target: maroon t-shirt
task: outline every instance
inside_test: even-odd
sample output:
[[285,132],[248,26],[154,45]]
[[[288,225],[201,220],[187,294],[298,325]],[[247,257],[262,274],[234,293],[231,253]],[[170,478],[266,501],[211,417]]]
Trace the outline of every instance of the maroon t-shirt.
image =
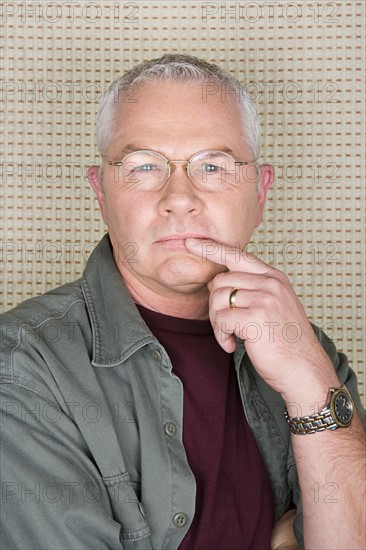
[[208,548],[215,550],[269,550],[273,520],[273,501],[269,479],[254,437],[248,425],[244,414],[232,355],[225,352],[216,341],[210,321],[189,320],[167,316],[138,306],[140,313],[152,332],[165,348],[171,360],[174,373],[181,379],[184,388],[183,439],[190,467],[196,480],[197,488],[195,517],[178,550],[204,550]]

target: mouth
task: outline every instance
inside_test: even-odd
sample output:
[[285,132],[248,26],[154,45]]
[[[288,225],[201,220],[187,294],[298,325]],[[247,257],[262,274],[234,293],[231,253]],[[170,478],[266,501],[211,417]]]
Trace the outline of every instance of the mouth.
[[187,234],[181,234],[169,235],[161,238],[154,242],[159,245],[165,248],[170,249],[182,249],[186,250],[185,243],[186,239],[191,237],[199,239],[207,239],[207,236],[196,234],[191,233]]

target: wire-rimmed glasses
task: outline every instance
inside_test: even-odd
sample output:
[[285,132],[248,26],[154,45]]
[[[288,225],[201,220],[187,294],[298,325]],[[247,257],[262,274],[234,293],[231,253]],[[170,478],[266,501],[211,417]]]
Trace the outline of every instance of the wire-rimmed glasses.
[[218,191],[244,181],[250,181],[258,183],[259,173],[259,165],[254,161],[237,161],[228,153],[217,150],[207,150],[196,153],[188,160],[168,160],[160,153],[150,150],[140,150],[129,153],[120,161],[107,161],[109,166],[117,168],[115,181],[119,181],[128,186],[135,186],[142,191],[158,191],[164,186],[171,174],[171,164],[180,162],[187,164],[187,174],[193,184],[197,189],[205,191]]

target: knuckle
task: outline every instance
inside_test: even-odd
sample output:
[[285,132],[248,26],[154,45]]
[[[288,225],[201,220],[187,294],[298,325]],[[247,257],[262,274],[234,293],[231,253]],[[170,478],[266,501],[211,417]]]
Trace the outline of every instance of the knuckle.
[[217,288],[221,286],[225,283],[226,273],[220,273],[216,275],[212,281],[213,288]]
[[289,283],[289,279],[287,275],[282,271],[276,268],[274,268],[273,278],[274,277],[276,278],[284,284],[288,284]]
[[283,282],[276,277],[270,277],[267,283],[267,289],[273,294],[278,295],[283,293],[283,289],[284,287]]
[[225,324],[226,326],[226,315],[224,311],[218,311],[216,315],[216,316],[215,320],[218,326],[222,329]]

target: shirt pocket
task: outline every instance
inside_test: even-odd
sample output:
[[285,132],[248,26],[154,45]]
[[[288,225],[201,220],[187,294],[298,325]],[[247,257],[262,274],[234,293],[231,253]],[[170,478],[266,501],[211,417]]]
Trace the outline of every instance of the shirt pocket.
[[120,535],[120,540],[123,548],[127,550],[147,550],[152,548],[150,538],[150,530],[145,517],[145,512],[139,499],[141,490],[140,483],[131,480],[128,472],[124,472],[113,476],[103,476],[102,478],[108,492],[110,500],[114,518],[121,526]]

